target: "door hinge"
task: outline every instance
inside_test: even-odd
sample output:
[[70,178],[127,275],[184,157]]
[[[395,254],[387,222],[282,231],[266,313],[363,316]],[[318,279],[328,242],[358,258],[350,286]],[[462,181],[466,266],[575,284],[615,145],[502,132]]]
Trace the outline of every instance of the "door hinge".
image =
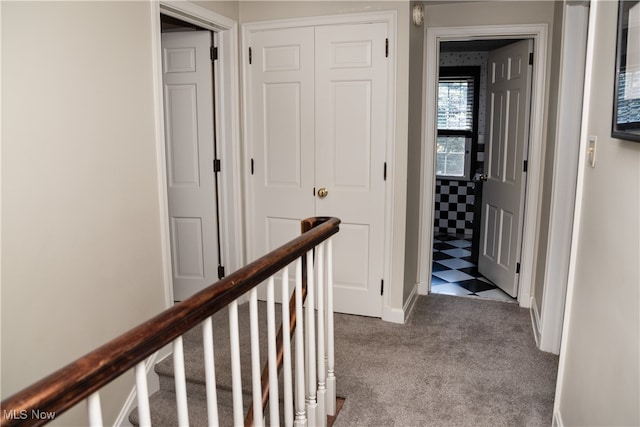
[[248,54],[249,64],[252,64],[252,49],[250,46],[248,49]]
[[386,182],[387,176],[387,162],[384,162],[383,171],[383,178]]
[[218,159],[214,159],[213,162],[213,169],[214,173],[220,172],[221,170],[221,161]]
[[519,261],[516,265],[516,274],[519,274],[520,272],[520,265]]
[[533,61],[534,55],[532,51],[530,54],[529,52],[529,65],[533,65]]
[[528,160],[524,160],[523,165],[523,172],[527,172],[528,170]]
[[380,295],[382,296],[384,293],[384,281],[382,278],[381,282]]
[[211,61],[214,61],[218,59],[218,51],[217,47],[211,46],[210,49],[210,53]]
[[387,37],[385,40],[385,57],[388,57],[389,55],[389,40]]
[[219,265],[218,268],[218,277],[219,279],[223,279],[225,276],[225,267],[221,265]]
[[251,175],[254,175],[254,160],[255,159],[251,158],[250,163],[250,169]]

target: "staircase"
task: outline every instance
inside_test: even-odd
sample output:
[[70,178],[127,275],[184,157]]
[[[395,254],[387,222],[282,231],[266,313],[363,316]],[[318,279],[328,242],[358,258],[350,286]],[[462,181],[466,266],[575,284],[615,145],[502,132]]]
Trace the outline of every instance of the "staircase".
[[[195,427],[208,425],[202,328],[197,327],[183,335],[185,368],[189,409],[189,424]],[[219,418],[221,426],[233,426],[233,416],[232,385],[228,310],[223,310],[213,316],[213,334]],[[150,397],[151,418],[153,426],[177,426],[175,383],[173,360],[170,356],[154,366],[160,381],[160,390]],[[249,336],[249,303],[240,305],[238,309],[243,399],[243,413],[246,414],[252,400],[251,383],[251,352]],[[261,365],[265,364],[267,359],[266,303],[259,302],[260,357]],[[131,412],[129,419],[133,426],[139,426],[137,408]],[[278,303],[276,311],[276,323],[280,324],[280,306]],[[266,423],[270,425],[268,406],[265,411]],[[282,372],[279,378],[280,382],[279,390],[282,390]],[[282,403],[279,417],[282,425]]]
[[[246,425],[280,424],[299,427],[327,424],[327,416],[336,414],[336,393],[333,302],[332,236],[339,231],[339,218],[315,217],[301,221],[302,235],[283,245],[183,301],[162,312],[1,402],[0,427],[44,425],[47,421],[27,414],[40,413],[61,414],[81,402],[87,401],[89,426],[103,426],[101,388],[128,372],[134,371],[136,396],[139,410],[129,415],[133,425]],[[157,364],[155,368],[160,378],[160,391],[149,397],[145,363],[168,344],[172,344],[173,356]],[[282,294],[292,297],[278,311],[275,303],[276,281]],[[266,282],[267,303],[258,303],[256,287]],[[279,413],[280,420],[269,417],[269,410]],[[248,299],[249,304],[238,304]]]

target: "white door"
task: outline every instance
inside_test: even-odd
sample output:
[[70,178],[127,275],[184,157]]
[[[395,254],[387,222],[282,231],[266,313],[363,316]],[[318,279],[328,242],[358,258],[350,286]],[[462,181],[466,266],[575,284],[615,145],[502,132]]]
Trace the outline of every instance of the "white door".
[[485,173],[487,177],[483,189],[480,237],[479,272],[513,297],[517,297],[518,285],[518,266],[521,249],[525,177],[523,170],[529,135],[530,94],[531,82],[531,67],[529,63],[529,54],[532,50],[532,40],[523,40],[490,53],[488,63],[488,99],[487,118],[488,122]]
[[[251,87],[251,129],[253,152],[253,221],[255,236],[251,258],[259,256],[300,234],[300,219],[312,216],[335,216],[343,220],[334,247],[335,310],[341,312],[380,317],[382,310],[381,283],[383,276],[384,220],[384,160],[387,138],[387,65],[385,55],[386,26],[382,24],[363,24],[338,26],[298,28],[254,33],[252,39],[252,63],[249,68]],[[327,189],[327,197],[319,198],[319,188]]]
[[250,69],[251,99],[250,103],[252,152],[253,216],[254,239],[249,243],[250,259],[255,259],[300,235],[300,220],[314,215],[313,181],[314,177],[314,32],[313,28],[292,29],[253,33],[251,48],[252,54]]
[[168,197],[174,293],[174,299],[178,301],[185,299],[218,280],[218,245],[216,207],[216,190],[213,166],[214,157],[213,90],[212,64],[210,57],[211,33],[207,31],[162,34],[162,50]]
[[325,198],[316,197],[316,216],[338,216],[342,221],[334,246],[334,268],[335,310],[339,312],[381,317],[382,308],[381,283],[383,277],[384,245],[385,155],[387,136],[387,60],[385,56],[386,24],[362,24],[357,25],[322,27],[316,28],[316,187],[327,189]]

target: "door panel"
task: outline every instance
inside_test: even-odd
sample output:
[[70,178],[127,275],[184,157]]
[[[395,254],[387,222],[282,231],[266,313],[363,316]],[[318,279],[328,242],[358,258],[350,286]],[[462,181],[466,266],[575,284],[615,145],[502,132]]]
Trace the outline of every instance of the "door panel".
[[322,216],[336,216],[342,219],[341,231],[336,238],[336,245],[344,255],[337,251],[335,257],[336,273],[334,278],[336,311],[371,316],[381,316],[382,304],[380,284],[384,274],[384,204],[385,190],[383,174],[387,136],[387,65],[385,54],[386,24],[341,25],[316,28],[316,185],[329,189],[326,198],[316,198],[316,214]]
[[175,260],[174,265],[174,277],[178,279],[204,279],[205,263],[203,246],[201,237],[203,233],[202,220],[199,218],[179,218],[173,217],[171,220],[171,238],[173,243],[172,250],[172,258]]
[[254,239],[248,243],[249,259],[256,259],[296,236],[300,235],[300,220],[314,215],[313,179],[314,167],[314,43],[313,28],[266,31],[255,33],[252,39],[252,62],[250,66],[249,87],[251,134],[254,165],[253,188],[253,217]]
[[265,185],[270,188],[283,187],[300,188],[302,184],[301,169],[301,150],[299,113],[301,108],[300,101],[300,83],[283,83],[281,84],[265,84],[264,89],[265,128],[263,137],[266,157],[264,167],[265,179]]
[[532,40],[524,40],[491,52],[489,56],[490,81],[488,87],[488,146],[487,164],[488,180],[484,183],[482,204],[483,218],[480,233],[481,247],[479,259],[479,272],[513,297],[517,296],[518,280],[517,265],[520,256],[522,231],[525,178],[523,166],[528,140],[529,131],[528,127],[530,104],[531,68],[528,63],[529,54],[532,50]]
[[[379,283],[383,277],[385,187],[383,173],[387,140],[387,65],[385,54],[386,24],[368,24],[285,29],[253,33],[251,42],[253,57],[249,70],[250,129],[255,170],[253,180],[253,221],[256,239],[250,243],[250,258],[256,258],[299,234],[299,220],[313,216],[334,216],[342,219],[341,230],[334,240],[334,304],[336,311],[381,317],[382,306]],[[328,196],[319,198],[317,190],[322,187],[328,188]]]
[[212,168],[214,156],[213,89],[212,65],[209,56],[209,49],[211,45],[211,34],[206,31],[181,33],[166,33],[162,35],[164,100],[168,193],[174,293],[174,300],[183,300],[217,280],[218,248],[215,177]]
[[[300,235],[300,220],[314,215],[313,184],[314,109],[313,105],[314,87],[313,28],[301,28],[299,29],[267,31],[254,34],[252,42],[252,61],[249,80],[250,86],[252,157],[254,161],[253,192],[253,239],[248,244],[249,259],[254,260]],[[259,298],[266,299],[266,287],[261,285],[258,289]],[[295,275],[290,273],[290,290],[294,287]],[[283,301],[279,288],[276,292],[276,301]]]

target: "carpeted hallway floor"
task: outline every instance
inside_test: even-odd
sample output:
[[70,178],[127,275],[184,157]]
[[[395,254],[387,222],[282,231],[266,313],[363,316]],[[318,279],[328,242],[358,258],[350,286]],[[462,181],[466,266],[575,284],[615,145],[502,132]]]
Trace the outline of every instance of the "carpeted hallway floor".
[[347,398],[335,422],[337,426],[551,426],[558,356],[538,351],[535,344],[528,310],[509,303],[433,294],[419,298],[406,325],[391,324],[378,319],[336,314],[336,371],[339,395]]

